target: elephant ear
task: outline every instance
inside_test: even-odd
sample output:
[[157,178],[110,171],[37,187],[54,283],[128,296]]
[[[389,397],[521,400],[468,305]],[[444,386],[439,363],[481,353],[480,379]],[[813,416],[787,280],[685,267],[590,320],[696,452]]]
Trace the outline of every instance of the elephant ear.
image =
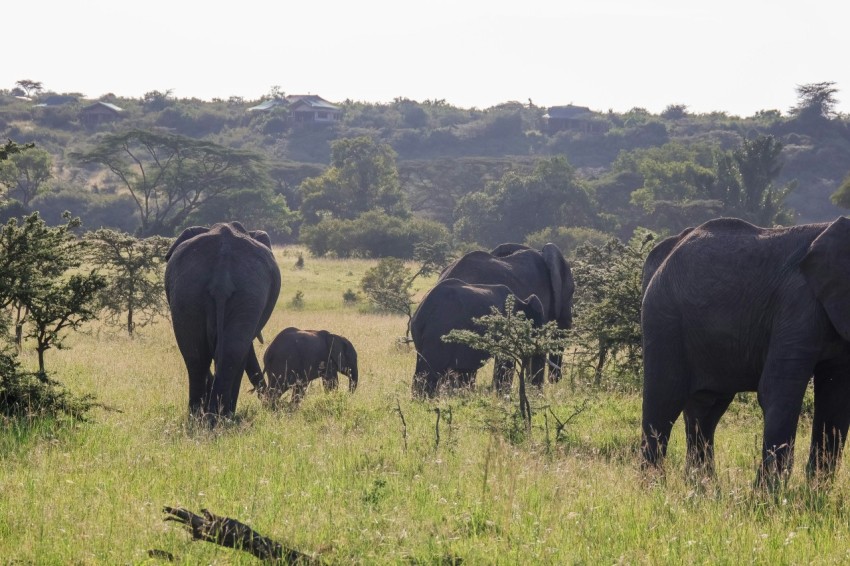
[[535,293],[523,300],[517,299],[517,301],[521,306],[523,311],[529,319],[533,321],[535,327],[543,326],[545,322],[545,314],[542,303]]
[[573,277],[568,263],[557,246],[552,243],[547,243],[540,252],[549,271],[553,300],[553,308],[556,319],[562,328],[570,328],[572,321],[571,308],[573,295],[575,288]]
[[184,229],[183,231],[177,238],[171,246],[165,256],[165,260],[168,261],[171,257],[178,246],[184,242],[198,235],[209,231],[209,227],[198,226],[195,226]]
[[269,236],[266,231],[260,230],[252,230],[247,233],[255,240],[261,243],[265,246],[271,250],[272,246],[271,241]]
[[655,273],[670,254],[677,244],[694,230],[690,227],[684,230],[678,235],[669,237],[656,244],[652,249],[645,260],[642,272],[642,294],[644,294],[648,285]]
[[840,217],[829,225],[812,243],[801,263],[801,268],[806,281],[825,310],[832,324],[844,340],[850,341],[850,220],[844,217]]

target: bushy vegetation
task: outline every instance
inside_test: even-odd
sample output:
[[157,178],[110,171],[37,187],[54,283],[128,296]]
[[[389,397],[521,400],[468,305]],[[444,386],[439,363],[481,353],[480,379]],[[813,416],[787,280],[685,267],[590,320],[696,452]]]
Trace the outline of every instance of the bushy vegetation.
[[[400,98],[385,104],[341,100],[342,121],[329,127],[294,124],[279,87],[268,95],[285,102],[268,111],[246,111],[259,102],[233,97],[209,102],[175,98],[170,91],[152,90],[139,100],[107,95],[102,99],[125,109],[120,120],[92,125],[81,122],[79,96],[63,95],[59,106],[33,107],[33,102],[56,98],[46,87],[15,90],[37,98],[31,103],[0,89],[0,133],[22,142],[37,142],[38,148],[20,154],[0,172],[0,184],[17,203],[4,202],[5,218],[38,209],[52,224],[66,208],[83,217],[91,228],[104,227],[141,235],[172,235],[186,226],[233,218],[266,230],[278,242],[304,241],[317,253],[325,253],[315,227],[324,222],[354,221],[375,209],[406,222],[412,218],[435,221],[449,231],[454,244],[488,246],[505,241],[537,241],[539,234],[577,228],[597,230],[625,241],[639,225],[667,234],[720,215],[737,216],[762,225],[827,220],[837,216],[842,198],[830,198],[846,176],[850,152],[848,120],[834,111],[837,93],[833,82],[800,85],[798,104],[787,113],[768,108],[748,117],[731,116],[721,111],[696,115],[683,104],[671,104],[657,116],[639,107],[622,113],[588,111],[586,123],[579,127],[552,127],[543,119],[549,109],[511,100],[488,109],[460,109],[440,100],[418,101]],[[366,246],[370,256],[403,256],[404,251],[384,247],[394,236]],[[360,244],[357,252],[339,247],[340,255],[365,252]],[[336,234],[345,224],[324,224]]]
[[[77,399],[70,395],[47,375],[44,352],[52,348],[62,348],[66,331],[76,329],[97,316],[96,296],[105,286],[105,280],[94,270],[86,271],[82,268],[85,247],[71,232],[81,222],[66,215],[66,225],[51,228],[34,213],[20,220],[10,219],[0,230],[0,337],[2,341],[0,354],[0,413],[12,416],[49,415],[69,414],[81,418],[92,403],[87,396]],[[26,339],[30,339],[37,356],[37,372],[23,370],[17,360]]]

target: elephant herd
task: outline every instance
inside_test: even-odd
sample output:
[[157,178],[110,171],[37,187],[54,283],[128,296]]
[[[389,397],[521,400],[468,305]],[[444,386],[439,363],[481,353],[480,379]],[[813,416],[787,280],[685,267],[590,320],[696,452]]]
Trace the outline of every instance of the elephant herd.
[[[641,448],[643,467],[661,468],[674,421],[684,414],[688,465],[712,472],[715,428],[737,392],[755,391],[764,416],[762,458],[757,480],[771,484],[790,472],[797,426],[807,385],[814,382],[814,414],[807,470],[811,476],[834,473],[850,424],[850,220],[842,217],[832,222],[780,228],[760,228],[738,219],[718,218],[659,242],[647,256],[642,275],[642,314],[644,369]],[[357,354],[349,340],[326,332],[285,328],[268,346],[261,369],[252,345],[270,316],[280,291],[280,276],[267,235],[232,222],[207,228],[188,228],[167,252],[166,289],[176,340],[188,370],[190,411],[216,416],[233,415],[243,371],[260,393],[273,398],[291,388],[296,399],[302,396],[308,380],[321,377],[327,389],[336,387],[338,371],[348,376],[351,391],[357,386]],[[503,308],[508,295],[516,297],[516,307],[538,326],[554,321],[559,328],[570,329],[574,284],[569,264],[555,244],[548,244],[538,251],[518,244],[504,244],[489,252],[475,250],[447,266],[412,316],[410,328],[417,355],[413,387],[414,396],[434,396],[445,386],[469,386],[487,354],[440,338],[453,329],[474,329],[472,319]],[[560,378],[561,356],[530,360],[532,383],[542,385],[547,365],[551,382]],[[513,367],[496,359],[493,389],[509,390]]]

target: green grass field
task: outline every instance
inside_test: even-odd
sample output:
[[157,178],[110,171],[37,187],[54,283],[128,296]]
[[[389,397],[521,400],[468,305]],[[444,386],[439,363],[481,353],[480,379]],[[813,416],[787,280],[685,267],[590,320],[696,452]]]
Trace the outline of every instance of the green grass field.
[[[684,469],[684,436],[680,422],[674,430],[665,480],[642,475],[638,461],[640,393],[602,390],[563,382],[533,393],[534,429],[528,437],[513,417],[516,399],[498,399],[487,391],[488,367],[481,371],[477,391],[430,402],[413,401],[409,393],[415,353],[396,339],[404,334],[405,318],[371,313],[362,306],[344,306],[342,298],[374,261],[307,259],[304,269],[295,270],[295,250],[277,250],[284,283],[277,308],[264,333],[268,342],[284,326],[327,329],[349,337],[359,351],[361,380],[356,394],[348,395],[344,376],[341,391],[327,394],[314,382],[298,410],[263,408],[244,381],[236,423],[208,431],[187,421],[187,382],[169,323],[163,320],[133,341],[111,329],[92,326],[68,339],[68,350],[47,352],[47,368],[75,393],[95,392],[100,402],[116,410],[95,409],[90,423],[60,427],[5,423],[0,438],[0,563],[47,564],[165,564],[147,555],[150,548],[171,552],[179,564],[255,564],[249,554],[195,541],[177,524],[163,522],[162,506],[181,506],[236,518],[291,547],[320,555],[326,563],[509,564],[743,564],[850,563],[850,514],[846,466],[830,488],[811,488],[798,464],[787,488],[770,495],[752,490],[761,439],[761,417],[753,398],[735,402],[718,429],[716,478],[687,478]],[[810,423],[801,421],[797,462],[804,462]],[[582,403],[587,405],[556,438],[554,415],[566,420]],[[289,303],[298,290],[303,292],[304,307],[295,310]],[[24,363],[36,364],[29,353]]]

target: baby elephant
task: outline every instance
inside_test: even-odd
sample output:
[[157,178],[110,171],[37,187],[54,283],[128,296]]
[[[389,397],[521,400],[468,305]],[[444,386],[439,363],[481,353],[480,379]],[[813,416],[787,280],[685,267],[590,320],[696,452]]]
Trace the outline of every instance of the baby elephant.
[[274,400],[292,387],[292,400],[297,403],[303,396],[309,381],[321,377],[326,390],[336,389],[338,385],[338,371],[349,377],[349,391],[354,392],[357,386],[358,376],[357,353],[350,341],[343,337],[324,330],[302,330],[289,326],[279,333],[269,345],[264,355],[264,373],[268,376],[269,388],[267,395],[270,400]]

